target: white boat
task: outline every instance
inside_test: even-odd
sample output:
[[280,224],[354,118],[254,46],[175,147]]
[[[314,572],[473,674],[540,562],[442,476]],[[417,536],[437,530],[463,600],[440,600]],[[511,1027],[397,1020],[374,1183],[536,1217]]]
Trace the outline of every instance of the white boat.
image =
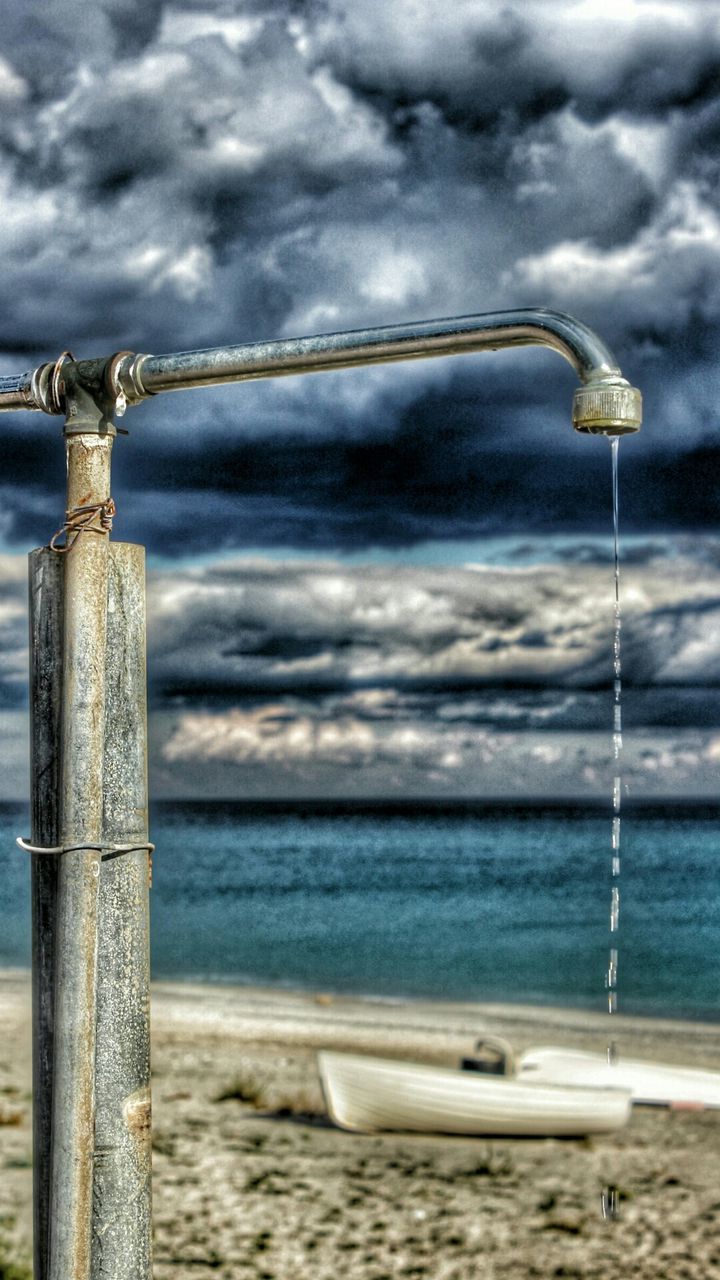
[[547,1047],[530,1050],[520,1056],[513,1078],[522,1082],[561,1086],[585,1085],[599,1088],[617,1086],[630,1091],[633,1103],[692,1109],[720,1108],[720,1072],[711,1071],[641,1060],[619,1058],[616,1063],[611,1063],[602,1055],[589,1052]]
[[614,1131],[627,1124],[631,1109],[630,1092],[618,1087],[592,1087],[536,1083],[505,1076],[408,1063],[397,1060],[323,1051],[317,1055],[320,1077],[329,1115],[339,1127],[354,1130],[404,1130],[469,1135],[504,1135],[562,1137]]

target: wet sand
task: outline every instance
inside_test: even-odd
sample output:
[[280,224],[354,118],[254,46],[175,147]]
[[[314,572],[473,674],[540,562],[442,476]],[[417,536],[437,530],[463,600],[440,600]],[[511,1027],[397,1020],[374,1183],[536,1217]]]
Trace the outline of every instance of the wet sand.
[[[636,1108],[629,1127],[616,1135],[579,1140],[446,1138],[436,1136],[344,1133],[329,1125],[317,1078],[315,1051],[324,1046],[451,1064],[483,1033],[503,1034],[517,1050],[549,1043],[605,1050],[609,1019],[576,1011],[509,1006],[379,1001],[181,984],[157,984],[153,991],[154,1184],[156,1280],[194,1280],[205,1274],[242,1280],[395,1280],[395,1276],[451,1280],[522,1280],[526,1277],[596,1277],[605,1280],[709,1280],[720,1273],[720,1114]],[[26,974],[0,974],[0,1277],[4,1257],[28,1263],[31,1183],[29,983]],[[618,1018],[612,1021],[623,1053],[720,1069],[720,1028],[707,1025]],[[620,1188],[620,1221],[602,1221],[599,1193],[608,1182]]]

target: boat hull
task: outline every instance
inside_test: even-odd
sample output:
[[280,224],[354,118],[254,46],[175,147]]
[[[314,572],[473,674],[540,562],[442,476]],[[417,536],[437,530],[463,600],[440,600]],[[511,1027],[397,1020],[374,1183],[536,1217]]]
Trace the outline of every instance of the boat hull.
[[462,1072],[458,1070],[348,1054],[321,1052],[318,1056],[319,1073],[330,1117],[342,1128],[364,1131],[385,1130],[432,1132],[462,1135],[499,1135],[565,1137],[615,1131],[628,1122],[631,1104],[629,1092],[618,1088],[589,1088],[531,1084],[504,1077]]
[[516,1079],[530,1083],[564,1085],[582,1084],[599,1087],[617,1086],[629,1090],[634,1104],[694,1108],[720,1108],[720,1073],[639,1060],[621,1060],[611,1064],[601,1055],[583,1051],[548,1048],[529,1049],[518,1061]]

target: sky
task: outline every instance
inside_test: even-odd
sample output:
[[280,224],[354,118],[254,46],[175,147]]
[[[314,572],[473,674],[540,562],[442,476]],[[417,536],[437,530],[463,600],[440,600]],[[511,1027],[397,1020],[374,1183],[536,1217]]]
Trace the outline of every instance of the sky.
[[[127,349],[157,353],[520,307],[563,309],[597,329],[645,400],[644,429],[619,445],[623,601],[624,779],[633,796],[716,796],[720,750],[720,571],[717,325],[720,312],[720,10],[691,0],[453,0],[266,0],[168,4],[149,0],[8,0],[0,61],[0,373],[17,374],[70,348],[78,358]],[[610,452],[606,441],[575,436],[569,422],[575,374],[555,353],[532,348],[163,395],[129,412],[114,451],[115,537],[147,545],[151,785],[156,796],[604,796],[612,772],[612,576]],[[0,417],[0,797],[27,794],[26,553],[58,528],[64,506],[64,459],[58,419],[18,412]]]

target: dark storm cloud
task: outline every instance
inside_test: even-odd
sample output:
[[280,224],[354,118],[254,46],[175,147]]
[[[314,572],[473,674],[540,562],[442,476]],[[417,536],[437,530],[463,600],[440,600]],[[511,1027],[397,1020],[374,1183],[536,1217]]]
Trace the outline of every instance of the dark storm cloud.
[[[281,432],[270,410],[224,425],[222,414],[206,429],[187,411],[175,442],[169,442],[167,429],[145,431],[137,418],[129,419],[132,437],[115,445],[114,490],[118,504],[116,535],[140,541],[158,553],[177,556],[237,547],[300,547],[316,551],[349,552],[368,547],[406,549],[428,539],[467,539],[509,533],[529,537],[573,530],[579,541],[558,551],[561,560],[606,562],[609,551],[585,547],[582,535],[608,533],[611,508],[610,457],[606,442],[573,436],[562,415],[548,422],[539,405],[528,411],[525,431],[518,429],[505,405],[489,405],[461,385],[455,393],[426,392],[411,406],[386,405],[387,420],[373,423],[364,438],[348,413],[344,435],[333,434],[344,407],[338,402],[333,422],[310,423],[301,434]],[[681,453],[675,450],[638,451],[639,440],[624,442],[620,456],[622,528],[625,534],[716,529],[720,512],[716,478],[720,470],[720,445],[708,444]],[[18,441],[11,430],[0,442],[0,458],[17,483],[2,486],[5,537],[24,545],[45,541],[62,520],[63,462],[60,436],[42,420],[43,433]],[[629,547],[628,558],[643,558],[647,552]],[[190,406],[190,396],[180,399],[180,407]]]
[[[0,367],[10,373],[70,346],[80,356],[123,348],[160,351],[515,306],[545,304],[574,312],[598,328],[645,394],[647,431],[624,450],[635,465],[629,528],[703,528],[718,518],[711,476],[718,463],[716,330],[720,314],[720,228],[718,168],[720,22],[714,8],[703,3],[503,5],[463,0],[440,11],[433,3],[263,0],[247,3],[17,3],[5,19],[0,69],[0,353]],[[127,416],[133,437],[116,448],[116,493],[129,522],[123,531],[170,555],[251,543],[335,550],[473,536],[486,532],[599,527],[607,511],[602,450],[573,438],[565,424],[574,377],[551,353],[527,352],[160,398]],[[4,536],[16,544],[46,536],[41,513],[58,500],[58,464],[35,417],[3,419]]]
[[439,100],[460,124],[492,121],[502,109],[514,109],[535,117],[574,100],[587,113],[615,111],[619,101],[638,111],[684,106],[706,99],[717,84],[713,53],[717,36],[716,16],[708,5],[664,3],[615,5],[559,0],[550,5],[478,4],[476,0],[458,0],[441,24],[430,6],[399,0],[390,7],[381,0],[367,0],[362,8],[337,0],[312,0],[300,10],[311,13],[309,43],[319,57],[329,58],[346,80],[370,87],[376,94],[408,101]]
[[[239,561],[156,577],[152,596],[150,641],[155,700],[166,725],[158,750],[164,786],[172,787],[173,769],[213,786],[229,786],[233,768],[255,792],[270,778],[286,787],[410,792],[426,784],[433,793],[451,788],[503,795],[520,787],[527,794],[574,794],[606,783],[612,714],[610,620],[612,611],[607,571],[585,565],[492,571],[484,569],[355,568],[328,562],[285,564]],[[715,785],[720,746],[720,658],[717,575],[684,556],[625,573],[623,717],[627,743],[624,777],[644,791],[687,786],[702,794]]]
[[[410,411],[389,439],[371,434],[362,441],[287,439],[269,432],[264,442],[228,442],[181,453],[181,477],[178,454],[158,456],[152,448],[142,448],[151,487],[146,491],[130,450],[117,464],[118,480],[139,489],[125,506],[126,530],[166,555],[231,546],[301,547],[344,552],[366,547],[406,548],[426,539],[462,539],[505,533],[534,535],[563,530],[606,532],[611,509],[609,452],[603,442],[571,441],[556,450],[546,433],[520,451],[510,450],[501,434],[467,423],[463,404],[446,397],[439,412],[443,420],[433,430],[434,397],[424,397],[412,421]],[[706,446],[680,454],[660,453],[633,457],[634,443],[628,443],[623,456],[622,518],[624,532],[703,530],[717,527],[720,510],[716,478],[720,471],[720,446]],[[566,558],[583,559],[581,546]],[[184,518],[171,519],[173,506]]]
[[[422,703],[424,713],[496,727],[602,728],[611,662],[610,577],[605,569],[567,565],[560,571],[547,565],[524,569],[373,567],[355,568],[330,562],[287,564],[241,561],[158,576],[153,591],[150,634],[156,697],[196,701],[261,698],[267,695],[340,697],[375,689],[380,701],[367,703],[368,715],[392,701],[395,717],[413,717]],[[645,564],[639,573],[626,567],[624,585],[623,672],[630,719],[637,724],[717,724],[720,682],[720,611],[717,573],[687,557]],[[686,690],[709,688],[705,704]]]
[[79,53],[85,59],[102,65],[136,56],[156,35],[163,6],[155,0],[145,0],[141,6],[133,0],[97,0],[90,6],[79,0],[64,0],[57,4],[49,4],[44,0],[23,0],[23,4],[6,4],[3,10],[3,33],[4,53],[20,76],[26,80],[35,101],[52,100],[77,68]]
[[[612,588],[607,566],[542,564],[511,568],[354,567],[331,561],[276,563],[259,560],[230,561],[151,575],[148,605],[151,685],[151,763],[157,791],[167,794],[285,794],[407,794],[572,795],[606,786],[612,710],[611,655]],[[624,775],[632,785],[659,792],[682,788],[708,795],[716,788],[720,741],[720,586],[716,550],[707,543],[694,559],[687,548],[623,570]],[[5,765],[0,794],[20,795],[27,752],[23,704],[27,666],[24,556],[0,558],[0,721]]]

